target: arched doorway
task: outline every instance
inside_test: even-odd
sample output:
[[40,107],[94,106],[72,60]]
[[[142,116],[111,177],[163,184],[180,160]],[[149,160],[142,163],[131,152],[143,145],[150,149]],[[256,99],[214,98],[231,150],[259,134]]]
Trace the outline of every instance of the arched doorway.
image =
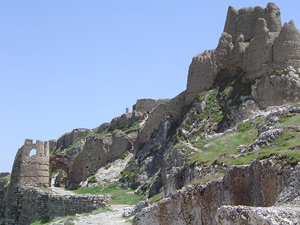
[[70,172],[73,164],[73,160],[71,157],[64,155],[58,155],[50,157],[50,167],[49,182],[50,186],[63,187],[68,187],[69,183]]

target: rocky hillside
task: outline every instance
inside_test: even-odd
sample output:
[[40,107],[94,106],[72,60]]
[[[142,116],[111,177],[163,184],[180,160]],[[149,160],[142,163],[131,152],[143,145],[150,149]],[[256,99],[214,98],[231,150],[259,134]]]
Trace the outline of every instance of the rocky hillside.
[[49,171],[54,184],[71,189],[103,185],[114,183],[123,188],[132,188],[137,193],[144,196],[144,201],[126,216],[135,214],[150,203],[154,203],[134,217],[134,224],[297,224],[299,220],[299,205],[300,117],[300,35],[292,20],[282,26],[279,8],[273,3],[268,3],[267,8],[255,7],[239,9],[229,7],[224,29],[216,49],[206,51],[193,58],[189,69],[186,90],[172,99],[140,99],[133,107],[132,113],[128,112],[94,129],[77,129],[63,135],[57,140],[52,140],[48,142],[50,152]]

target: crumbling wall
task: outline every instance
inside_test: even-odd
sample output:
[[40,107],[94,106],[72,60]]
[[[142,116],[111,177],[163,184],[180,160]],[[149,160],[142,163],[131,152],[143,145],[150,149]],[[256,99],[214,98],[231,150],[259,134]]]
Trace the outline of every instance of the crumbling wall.
[[[69,132],[62,135],[57,141],[56,145],[56,149],[54,150],[60,149],[58,148],[63,149],[67,148],[73,144],[78,140],[83,137],[83,136],[88,134],[91,131],[88,129],[75,129],[71,132]],[[53,144],[54,146],[54,143]]]
[[237,39],[240,34],[244,35],[246,41],[250,41],[254,37],[255,31],[255,25],[258,18],[264,18],[267,22],[268,26],[267,28],[272,32],[278,32],[282,25],[280,15],[280,9],[273,3],[268,3],[266,8],[258,7],[247,7],[240,9],[236,9],[230,6],[228,9],[227,16],[225,24],[224,31],[225,32],[231,35],[234,41]]
[[[50,159],[49,183],[51,186],[52,173],[57,170],[60,169],[66,172],[67,176],[67,182],[69,181],[70,177],[70,172],[72,168],[74,161],[74,159],[69,156],[65,155],[57,155],[55,156],[51,156]],[[67,188],[68,187],[68,183],[66,183]]]
[[[45,187],[49,186],[49,142],[44,142],[37,140],[35,145],[31,139],[26,139],[24,144],[18,151],[15,158],[12,171],[11,176],[10,182],[7,188],[4,199],[4,203],[5,207],[4,211],[5,219],[17,221],[20,216],[20,208],[22,208],[21,200],[22,198],[22,190],[27,187]],[[8,224],[16,224],[14,223],[5,223]],[[36,153],[35,155],[30,153]]]
[[269,3],[265,9],[258,7],[249,7],[238,10],[232,7],[229,7],[226,21],[223,33],[215,50],[206,51],[194,57],[189,68],[186,93],[186,104],[189,104],[198,94],[211,88],[219,77],[225,75],[230,75],[231,71],[237,70],[241,70],[245,72],[245,77],[249,83],[263,75],[269,75],[274,74],[275,70],[282,70],[289,66],[296,68],[300,68],[300,35],[293,22],[285,23],[283,27],[281,26],[280,12],[279,8],[273,3]]
[[96,195],[97,196],[89,195],[58,195],[54,193],[40,190],[38,189],[31,188],[22,190],[22,196],[17,200],[20,206],[18,211],[12,212],[10,213],[19,214],[14,216],[4,218],[6,224],[25,225],[30,224],[37,220],[47,217],[51,219],[55,217],[61,217],[69,215],[74,215],[77,213],[84,213],[91,212],[102,207],[108,207],[108,197],[104,196]]
[[79,183],[94,173],[100,168],[104,166],[108,163],[119,158],[123,152],[132,150],[133,145],[131,141],[128,136],[121,131],[113,131],[115,132],[105,134],[101,136],[94,136],[88,137],[82,151],[78,155],[74,161],[71,172],[70,177],[70,188],[74,189],[78,188]]
[[180,119],[183,114],[183,112],[185,104],[185,99],[186,93],[182,92],[171,100],[163,102],[156,107],[148,116],[148,118],[143,128],[140,132],[137,140],[138,144],[142,144],[149,140],[149,139],[154,131],[157,130],[163,119],[169,120],[171,122],[175,122],[179,119]]
[[[38,187],[45,186],[49,186],[49,142],[44,142],[37,140],[35,145],[31,139],[26,139],[24,145],[19,149],[15,158],[11,175],[11,181],[10,185],[18,186],[23,187],[31,186]],[[32,151],[37,154],[31,156]]]
[[133,105],[133,111],[144,112],[142,113],[146,112],[149,113],[151,111],[158,105],[163,102],[167,100],[168,99],[160,99],[156,100],[152,99],[138,99],[135,105]]

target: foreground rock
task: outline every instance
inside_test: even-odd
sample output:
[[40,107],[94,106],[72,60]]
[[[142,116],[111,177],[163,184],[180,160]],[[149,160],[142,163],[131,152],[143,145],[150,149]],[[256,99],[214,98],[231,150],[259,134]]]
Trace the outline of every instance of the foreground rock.
[[186,187],[179,191],[175,192],[166,198],[151,206],[145,209],[139,214],[135,216],[133,224],[138,225],[157,224],[164,224],[168,225],[179,224],[218,224],[216,217],[217,209],[223,205],[233,205],[264,206],[271,206],[275,203],[277,198],[288,183],[291,170],[291,166],[287,164],[283,164],[275,160],[264,160],[262,161],[256,160],[248,166],[235,166],[227,170],[223,179],[209,182],[204,185],[195,185]]

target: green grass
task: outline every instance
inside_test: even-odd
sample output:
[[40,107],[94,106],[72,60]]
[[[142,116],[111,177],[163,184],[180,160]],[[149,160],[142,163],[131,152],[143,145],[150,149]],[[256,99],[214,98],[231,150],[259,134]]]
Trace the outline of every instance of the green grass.
[[136,194],[132,194],[133,190],[131,189],[122,189],[117,187],[116,184],[112,184],[102,187],[103,186],[87,187],[80,188],[73,191],[77,194],[95,194],[93,195],[101,194],[105,195],[106,194],[110,194],[111,196],[110,204],[127,204],[132,205],[136,204],[140,201],[142,200],[143,196]]
[[282,128],[288,127],[292,127],[296,125],[300,125],[300,114],[297,114],[297,115],[290,117],[284,117],[280,119],[280,124],[276,125],[279,127],[284,127]]
[[124,160],[129,154],[129,153],[130,152],[126,151],[122,153],[120,157],[120,159]]
[[133,130],[136,130],[140,128],[140,124],[142,123],[142,120],[140,120],[135,122],[129,127],[128,128],[127,130],[126,128],[126,132]]
[[162,193],[159,193],[155,195],[150,198],[149,201],[150,204],[156,203],[158,201],[162,198]]
[[251,119],[250,119],[244,122],[241,122],[237,127],[237,131],[242,132],[244,132],[252,128],[256,128],[258,124],[263,124],[265,120],[265,117],[257,117],[259,118]]
[[211,180],[213,180],[218,179],[224,176],[225,172],[226,171],[222,170],[218,172],[211,175],[209,174],[205,176],[200,178],[193,181],[192,184],[204,184]]
[[231,160],[227,156],[233,154],[237,154],[237,147],[240,145],[250,144],[254,141],[257,136],[257,130],[249,130],[244,132],[239,132],[215,138],[201,140],[196,142],[194,142],[194,146],[203,149],[204,145],[208,145],[206,150],[202,152],[197,153],[190,157],[190,163],[199,162],[203,162],[207,164],[210,164],[216,159],[224,158],[222,159],[225,161]]
[[46,217],[41,219],[37,221],[36,221],[30,225],[39,225],[46,224],[50,222],[50,218],[48,217]]
[[93,175],[88,179],[88,183],[97,183],[97,179],[96,179],[95,175]]
[[290,117],[284,117],[280,119],[280,123],[275,125],[278,127],[284,128],[284,134],[276,139],[272,146],[268,146],[262,147],[262,149],[258,152],[233,160],[233,165],[245,165],[250,163],[253,159],[260,158],[269,157],[270,155],[274,155],[279,158],[282,156],[288,156],[292,162],[293,161],[300,162],[300,132],[290,130],[290,128],[300,124],[300,114]]

